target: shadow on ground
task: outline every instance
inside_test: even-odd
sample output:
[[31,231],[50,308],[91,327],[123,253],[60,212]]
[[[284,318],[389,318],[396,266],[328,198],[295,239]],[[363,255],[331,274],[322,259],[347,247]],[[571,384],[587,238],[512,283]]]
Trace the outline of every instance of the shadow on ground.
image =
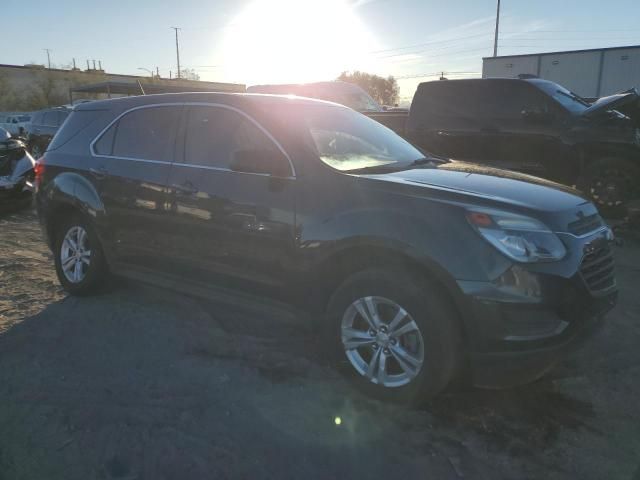
[[38,246],[33,220],[28,215],[2,225],[13,237],[0,239],[0,273],[0,299],[0,353],[0,479],[95,479],[306,478],[434,478],[438,479],[561,478],[630,478],[637,471],[640,446],[640,425],[636,400],[640,391],[639,315],[640,301],[635,293],[640,277],[640,249],[625,249],[620,256],[621,305],[613,312],[606,330],[544,379],[532,385],[508,391],[469,390],[446,393],[422,410],[410,410],[361,397],[333,370],[324,365],[314,332],[288,315],[260,314],[232,304],[214,304],[126,281],[101,296],[81,299],[64,297],[55,283],[45,248]]

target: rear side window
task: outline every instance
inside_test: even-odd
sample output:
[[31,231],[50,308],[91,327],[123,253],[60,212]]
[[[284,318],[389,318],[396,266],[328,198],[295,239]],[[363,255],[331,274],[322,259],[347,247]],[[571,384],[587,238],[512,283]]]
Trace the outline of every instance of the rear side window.
[[477,90],[472,82],[441,81],[426,83],[419,87],[411,106],[411,120],[420,125],[438,123],[443,120],[477,115],[479,108],[479,96]]
[[178,128],[182,107],[176,106],[162,106],[138,109],[126,114],[103,134],[94,146],[95,153],[105,155],[138,159],[165,161],[172,161],[175,146],[176,132]]
[[196,106],[190,108],[187,121],[187,131],[185,147],[185,161],[190,164],[228,169],[235,151],[247,149],[268,150],[279,151],[273,141],[267,137],[265,133],[246,117],[232,110],[218,107]]

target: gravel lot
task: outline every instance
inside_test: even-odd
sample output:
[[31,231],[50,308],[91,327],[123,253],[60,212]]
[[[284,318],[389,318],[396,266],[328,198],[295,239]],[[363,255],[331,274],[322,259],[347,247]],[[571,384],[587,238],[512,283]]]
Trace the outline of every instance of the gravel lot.
[[471,390],[445,394],[424,410],[411,411],[362,398],[340,376],[320,362],[313,333],[288,312],[262,314],[231,303],[217,304],[122,280],[101,296],[82,299],[67,297],[59,287],[34,214],[27,212],[0,218],[0,480],[39,479],[290,479],[342,478],[499,479],[503,478],[590,479],[640,479],[640,294],[640,245],[629,241],[617,250],[621,303],[608,318],[606,329],[537,384],[510,391]]

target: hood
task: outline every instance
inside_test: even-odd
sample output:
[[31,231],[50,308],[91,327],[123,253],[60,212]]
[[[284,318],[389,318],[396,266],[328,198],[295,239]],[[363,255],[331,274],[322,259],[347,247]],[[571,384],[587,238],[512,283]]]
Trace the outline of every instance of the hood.
[[593,103],[590,107],[583,111],[582,115],[587,116],[591,116],[611,110],[615,110],[623,107],[638,101],[640,97],[636,88],[629,89],[631,90],[600,98]]
[[589,202],[575,189],[540,178],[518,173],[460,161],[452,161],[433,168],[421,168],[395,172],[379,175],[368,175],[367,177],[394,182],[425,187],[478,197],[523,208],[549,212],[572,209],[578,206]]

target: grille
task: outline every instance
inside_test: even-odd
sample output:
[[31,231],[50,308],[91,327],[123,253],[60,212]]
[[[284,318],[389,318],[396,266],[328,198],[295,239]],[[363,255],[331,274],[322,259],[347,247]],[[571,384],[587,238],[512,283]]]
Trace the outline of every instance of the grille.
[[573,234],[579,236],[592,232],[596,230],[604,225],[602,218],[598,214],[594,214],[579,219],[579,220],[569,223],[568,227],[568,231]]
[[613,254],[608,245],[607,243],[595,251],[584,256],[580,270],[582,276],[586,284],[590,291],[595,292],[605,290],[615,285],[614,264]]

